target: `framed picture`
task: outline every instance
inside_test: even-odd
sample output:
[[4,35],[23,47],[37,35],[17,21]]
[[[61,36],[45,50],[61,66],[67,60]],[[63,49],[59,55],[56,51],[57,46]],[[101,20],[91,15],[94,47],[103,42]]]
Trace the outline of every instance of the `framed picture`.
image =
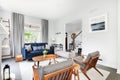
[[106,15],[102,15],[97,17],[90,18],[90,32],[97,32],[106,31],[107,29],[107,14],[104,14]]

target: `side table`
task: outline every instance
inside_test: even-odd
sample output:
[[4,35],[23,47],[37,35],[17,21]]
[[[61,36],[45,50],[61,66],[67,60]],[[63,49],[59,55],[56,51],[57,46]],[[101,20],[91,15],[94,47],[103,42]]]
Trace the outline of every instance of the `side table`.
[[16,53],[15,60],[17,62],[23,61],[23,58],[22,54],[18,53]]

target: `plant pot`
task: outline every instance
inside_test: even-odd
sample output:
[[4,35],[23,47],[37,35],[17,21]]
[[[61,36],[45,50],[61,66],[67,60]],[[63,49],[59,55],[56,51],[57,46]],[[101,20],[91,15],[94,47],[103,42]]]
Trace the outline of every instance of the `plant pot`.
[[46,57],[45,53],[43,56],[44,57]]

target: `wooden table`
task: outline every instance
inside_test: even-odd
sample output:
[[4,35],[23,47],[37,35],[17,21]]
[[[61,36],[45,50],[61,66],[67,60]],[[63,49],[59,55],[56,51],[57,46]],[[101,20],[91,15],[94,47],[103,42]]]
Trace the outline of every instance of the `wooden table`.
[[15,60],[16,62],[23,61],[23,57],[22,54],[18,53],[16,53]]
[[[49,60],[49,64],[48,65],[52,64],[51,63],[51,59],[53,59],[55,63],[58,62],[54,59],[58,56],[54,54],[49,54],[45,56],[44,55],[33,57],[32,59],[34,62],[34,66],[40,67],[39,66],[39,62],[43,60]],[[37,66],[36,64],[37,62]]]

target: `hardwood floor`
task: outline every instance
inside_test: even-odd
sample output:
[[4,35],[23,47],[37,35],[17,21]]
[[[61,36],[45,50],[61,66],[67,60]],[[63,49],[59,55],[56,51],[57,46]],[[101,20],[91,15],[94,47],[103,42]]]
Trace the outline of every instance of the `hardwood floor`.
[[109,71],[110,73],[110,74],[106,80],[120,80],[120,74],[115,73],[117,72],[117,70],[112,68],[101,65],[97,65],[97,67],[102,69],[105,70]]

